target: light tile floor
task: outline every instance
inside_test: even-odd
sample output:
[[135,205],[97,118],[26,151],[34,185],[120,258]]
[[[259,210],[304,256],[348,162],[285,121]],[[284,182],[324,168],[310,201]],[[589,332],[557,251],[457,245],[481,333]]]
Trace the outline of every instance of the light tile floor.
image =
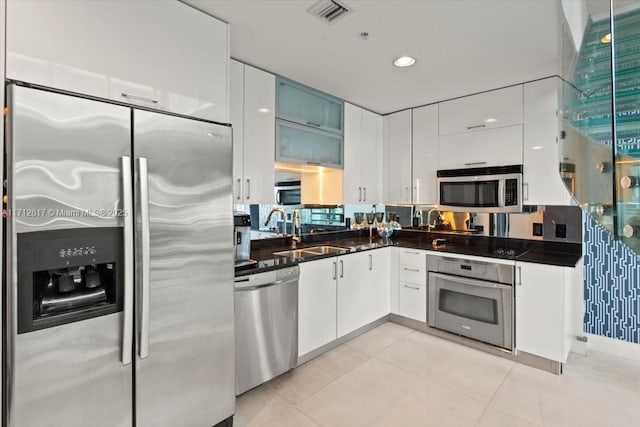
[[619,427],[640,425],[640,363],[593,352],[586,357],[572,354],[562,376],[557,376],[432,336],[392,323],[387,323],[239,397],[234,426],[241,427],[476,427]]

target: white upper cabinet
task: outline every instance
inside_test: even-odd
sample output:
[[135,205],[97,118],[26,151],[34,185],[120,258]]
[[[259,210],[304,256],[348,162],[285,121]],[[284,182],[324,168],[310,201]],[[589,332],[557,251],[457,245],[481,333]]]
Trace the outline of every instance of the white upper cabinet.
[[558,119],[557,114],[560,80],[555,77],[524,84],[524,158],[523,203],[533,205],[571,205],[571,197],[560,177],[559,172]]
[[384,199],[385,203],[396,204],[410,204],[412,201],[411,193],[412,181],[412,174],[411,170],[412,164],[412,110],[404,110],[384,117],[384,145],[383,156],[385,176],[384,181]]
[[438,169],[454,169],[522,164],[523,118],[523,86],[519,85],[439,103],[439,135]]
[[274,204],[273,188],[275,181],[274,161],[275,139],[275,76],[255,68],[236,61],[231,61],[230,96],[230,107],[231,123],[233,127],[233,149],[234,203],[241,204]]
[[31,83],[207,119],[220,122],[228,122],[227,92],[229,60],[229,38],[228,25],[191,7],[177,1],[108,1],[104,0],[78,1],[65,0],[47,1],[20,0],[7,2],[7,77]]
[[415,204],[437,204],[437,188],[436,184],[438,163],[438,104],[431,105],[413,109],[412,172],[413,183],[412,202]]
[[363,203],[376,204],[382,202],[382,176],[380,172],[382,168],[383,122],[383,117],[351,104],[345,103],[344,118],[344,203]]
[[523,123],[522,107],[523,103],[523,93],[522,84],[506,88],[464,97],[440,103],[439,135],[447,135],[467,132],[480,131],[493,128],[511,126]]
[[512,165],[519,165],[523,163],[522,153],[523,125],[517,125],[504,128],[486,130],[478,132],[472,132],[440,136],[438,148],[438,169],[454,169]]

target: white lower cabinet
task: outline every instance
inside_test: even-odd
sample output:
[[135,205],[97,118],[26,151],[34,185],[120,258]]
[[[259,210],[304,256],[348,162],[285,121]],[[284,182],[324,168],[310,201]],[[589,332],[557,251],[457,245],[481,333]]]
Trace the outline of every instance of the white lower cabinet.
[[423,322],[426,322],[426,286],[413,284],[404,282],[400,282],[399,285],[398,308],[398,314],[402,316]]
[[346,255],[338,257],[337,306],[337,336],[341,337],[384,316],[389,313],[390,300],[389,295],[389,255],[388,248],[384,248]]
[[377,249],[301,263],[300,268],[299,290],[298,355],[303,355],[376,320],[388,314],[390,310],[390,292],[389,271],[390,265],[389,248]]
[[516,346],[517,350],[563,363],[566,362],[572,340],[571,326],[573,314],[571,308],[573,304],[571,296],[575,294],[574,289],[578,284],[573,279],[575,272],[575,268],[520,262],[516,262],[517,275],[516,279],[515,294],[516,305],[515,310]]
[[337,258],[327,258],[300,264],[299,292],[298,297],[299,302],[298,325],[298,356],[303,355],[336,339],[336,290],[337,282],[334,276],[336,269]]

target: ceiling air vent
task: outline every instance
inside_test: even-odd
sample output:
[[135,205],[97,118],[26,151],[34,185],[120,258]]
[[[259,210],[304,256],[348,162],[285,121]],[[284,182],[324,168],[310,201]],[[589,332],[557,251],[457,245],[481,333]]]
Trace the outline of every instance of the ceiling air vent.
[[333,0],[320,0],[306,11],[329,24],[333,24],[346,15],[353,11],[343,3]]

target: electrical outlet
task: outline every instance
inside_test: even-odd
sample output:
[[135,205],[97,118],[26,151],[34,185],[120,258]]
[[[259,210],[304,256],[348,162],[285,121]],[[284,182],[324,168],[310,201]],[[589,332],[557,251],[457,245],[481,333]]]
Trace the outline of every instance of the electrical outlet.
[[534,221],[532,229],[533,228],[532,232],[533,236],[543,236],[543,223],[535,223]]
[[566,238],[567,236],[567,225],[565,224],[561,224],[557,223],[556,225],[555,223],[555,237],[558,238]]

